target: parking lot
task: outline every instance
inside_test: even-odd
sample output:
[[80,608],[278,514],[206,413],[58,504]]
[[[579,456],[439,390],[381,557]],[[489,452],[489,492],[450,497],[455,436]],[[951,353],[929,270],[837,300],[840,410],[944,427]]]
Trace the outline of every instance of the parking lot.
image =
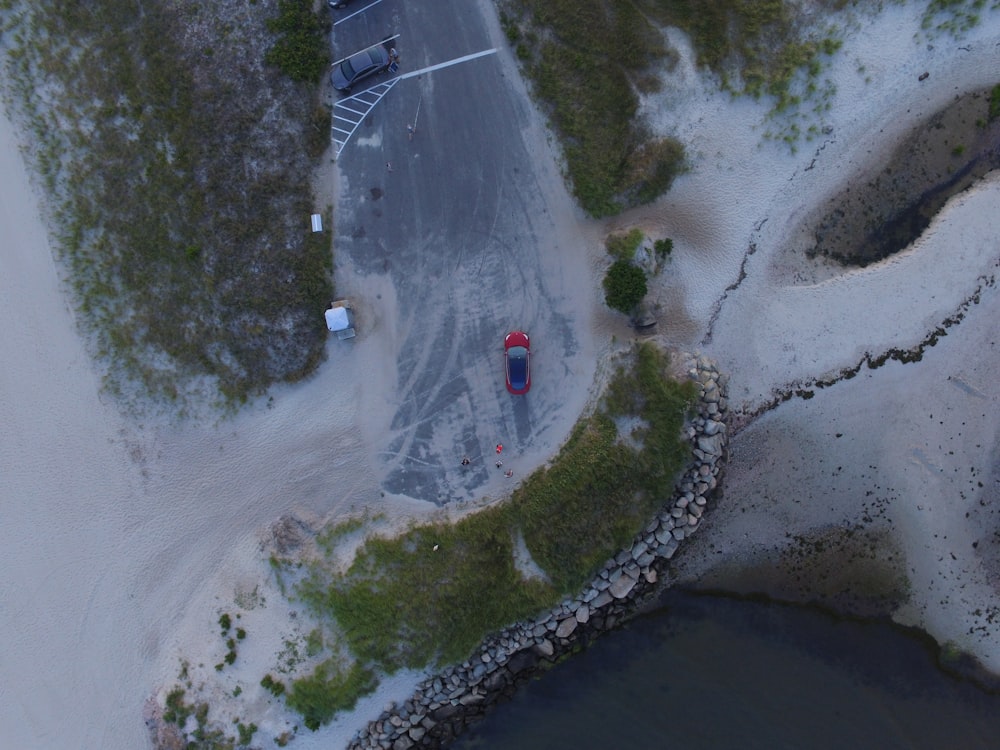
[[[586,402],[595,371],[591,324],[596,296],[588,262],[595,231],[569,199],[539,118],[533,110],[489,1],[443,0],[430,4],[384,0],[333,27],[333,56],[336,60],[394,35],[400,61],[399,80],[363,120],[335,163],[334,251],[338,294],[354,299],[359,312],[359,335],[354,346],[329,345],[332,368],[342,358],[355,358],[362,428],[376,452],[372,462],[384,492],[439,504],[501,493],[558,449]],[[532,386],[528,395],[512,396],[504,387],[502,337],[513,328],[528,331],[532,340]],[[494,48],[497,52],[402,79],[405,75]],[[366,6],[359,0],[333,16],[338,20]],[[495,444],[503,443],[503,472],[495,468]],[[388,80],[380,74],[351,93]]]

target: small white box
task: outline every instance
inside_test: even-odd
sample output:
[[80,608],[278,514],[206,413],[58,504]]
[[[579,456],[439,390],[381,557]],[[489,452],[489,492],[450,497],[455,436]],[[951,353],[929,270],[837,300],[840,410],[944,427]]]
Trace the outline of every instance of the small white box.
[[320,232],[323,230],[322,221],[322,216],[319,214],[311,214],[312,230],[314,232]]

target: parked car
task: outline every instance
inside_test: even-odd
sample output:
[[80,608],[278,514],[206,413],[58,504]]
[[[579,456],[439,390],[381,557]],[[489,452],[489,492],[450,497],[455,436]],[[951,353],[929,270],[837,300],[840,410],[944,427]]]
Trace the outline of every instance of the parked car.
[[331,77],[333,86],[337,91],[349,92],[356,83],[370,76],[388,69],[392,61],[389,53],[383,45],[375,45],[344,60],[334,67]]
[[505,374],[507,390],[512,394],[519,395],[527,393],[531,386],[530,373],[530,341],[528,335],[521,331],[514,331],[507,334],[504,340],[505,360]]
[[329,7],[334,8],[341,9],[346,8],[349,3],[349,0],[328,0]]

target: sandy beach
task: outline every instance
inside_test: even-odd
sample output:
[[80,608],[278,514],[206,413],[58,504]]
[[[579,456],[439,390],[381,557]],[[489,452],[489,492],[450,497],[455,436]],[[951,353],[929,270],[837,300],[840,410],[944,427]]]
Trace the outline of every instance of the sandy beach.
[[[860,524],[888,539],[897,555],[891,568],[909,580],[909,597],[893,616],[971,652],[1000,674],[1000,557],[994,548],[1000,495],[1000,348],[996,335],[1000,296],[994,284],[1000,265],[1000,177],[995,173],[948,203],[921,238],[905,251],[862,270],[847,270],[803,257],[810,237],[805,222],[815,208],[884,158],[908,131],[963,92],[995,85],[1000,67],[1000,16],[994,12],[961,40],[920,37],[918,8],[890,6],[875,18],[856,17],[829,73],[837,89],[822,137],[795,150],[764,138],[767,104],[725,95],[692,65],[689,46],[670,31],[683,57],[660,93],[643,101],[651,124],[688,144],[692,168],[661,201],[612,220],[608,229],[642,227],[650,236],[674,238],[673,260],[651,290],[662,311],[657,338],[666,346],[709,354],[730,374],[731,409],[758,416],[734,435],[723,497],[678,564],[677,579],[750,590],[784,590],[772,572],[794,536]],[[124,414],[105,396],[76,321],[46,230],[46,209],[33,188],[7,115],[0,118],[0,421],[0,639],[0,735],[11,748],[149,748],[142,712],[149,697],[175,680],[186,657],[209,695],[222,701],[239,684],[256,684],[286,640],[310,631],[309,617],[281,597],[268,570],[269,528],[283,515],[314,523],[376,507],[397,523],[428,516],[434,505],[380,490],[387,471],[380,431],[392,414],[373,394],[392,386],[376,368],[391,353],[376,344],[297,385],[283,387],[231,418],[197,417],[184,421]],[[599,229],[572,210],[537,113],[537,130],[524,136],[538,161],[555,226],[568,237],[595,237]],[[331,726],[295,739],[295,748],[338,747],[389,701],[406,697],[418,675],[402,673]],[[629,330],[620,316],[601,310],[579,330],[580,351],[596,357],[626,343]],[[914,348],[957,313],[962,317],[915,363],[890,362],[822,388],[812,386],[889,350]],[[250,635],[235,669],[216,680],[212,666],[225,653],[215,625],[220,611],[238,611]],[[240,708],[271,737],[293,724],[295,718],[248,689]],[[566,412],[547,426],[535,465],[552,455],[578,415]],[[590,310],[602,269],[592,264],[569,309]],[[393,314],[393,289],[374,279],[366,292],[385,296],[380,315]],[[593,392],[593,379],[580,380],[566,402],[582,407]],[[509,77],[518,75],[510,49],[497,54]],[[815,394],[769,405],[802,387]],[[741,578],[733,571],[763,569],[771,573]],[[589,258],[603,258],[596,241]]]

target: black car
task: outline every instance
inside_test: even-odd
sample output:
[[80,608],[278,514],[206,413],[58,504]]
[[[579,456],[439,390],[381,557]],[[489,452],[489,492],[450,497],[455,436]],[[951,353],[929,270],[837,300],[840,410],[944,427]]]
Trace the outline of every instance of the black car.
[[392,62],[389,52],[381,45],[376,45],[343,60],[334,67],[331,77],[333,86],[337,91],[349,92],[357,82],[374,74],[387,70]]

